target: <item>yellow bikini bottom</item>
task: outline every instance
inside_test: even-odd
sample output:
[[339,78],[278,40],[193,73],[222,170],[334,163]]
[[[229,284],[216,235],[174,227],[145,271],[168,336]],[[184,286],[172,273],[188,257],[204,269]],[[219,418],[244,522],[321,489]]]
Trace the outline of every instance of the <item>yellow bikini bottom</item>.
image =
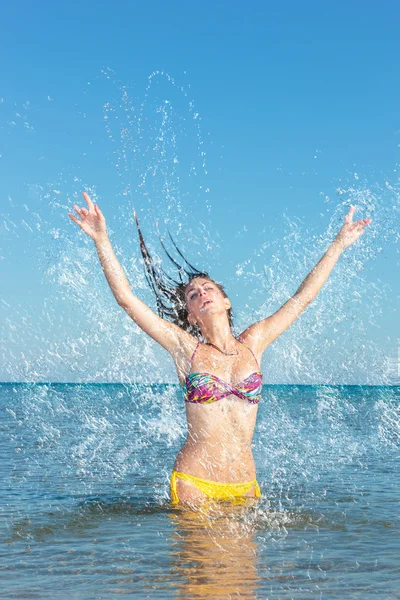
[[176,483],[177,478],[189,482],[203,492],[207,498],[218,500],[230,500],[242,497],[255,486],[255,497],[260,498],[261,496],[259,485],[256,479],[247,482],[237,483],[222,483],[201,479],[195,476],[173,470],[170,481],[170,486],[171,504],[178,504],[179,500]]

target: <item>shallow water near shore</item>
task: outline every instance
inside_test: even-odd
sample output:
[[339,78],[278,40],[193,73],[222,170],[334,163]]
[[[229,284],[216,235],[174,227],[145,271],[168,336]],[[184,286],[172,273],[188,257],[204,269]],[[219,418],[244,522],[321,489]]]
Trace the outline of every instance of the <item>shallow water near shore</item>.
[[174,459],[185,438],[184,406],[179,385],[61,384],[4,384],[0,384],[1,432],[1,560],[1,598],[114,598],[131,594],[139,598],[317,598],[400,598],[400,515],[398,466],[400,457],[400,387],[390,386],[264,386],[254,441],[254,453],[263,499],[242,505],[205,503],[201,510],[192,511],[169,506],[169,478]]

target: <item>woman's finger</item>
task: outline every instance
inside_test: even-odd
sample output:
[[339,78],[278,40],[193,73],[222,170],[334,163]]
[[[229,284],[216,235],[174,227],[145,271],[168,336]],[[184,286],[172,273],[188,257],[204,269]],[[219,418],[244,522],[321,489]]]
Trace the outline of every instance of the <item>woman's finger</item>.
[[351,205],[351,206],[348,213],[344,216],[344,220],[346,224],[351,223],[353,219],[353,215],[355,210],[355,206]]
[[83,196],[88,204],[89,210],[94,210],[94,206],[92,201],[86,192],[82,192]]
[[73,206],[75,210],[81,218],[81,210],[75,203]]
[[68,213],[68,215],[80,228],[81,226],[81,222],[79,221],[78,220],[75,216],[70,213]]

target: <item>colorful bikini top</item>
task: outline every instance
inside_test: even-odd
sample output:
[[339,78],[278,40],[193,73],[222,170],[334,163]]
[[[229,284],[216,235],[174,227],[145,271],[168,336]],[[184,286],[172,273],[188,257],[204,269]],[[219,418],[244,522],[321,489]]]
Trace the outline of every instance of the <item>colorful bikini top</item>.
[[[253,404],[258,404],[261,398],[262,388],[262,372],[256,371],[235,385],[232,385],[215,375],[205,372],[197,372],[189,373],[185,381],[186,392],[185,397],[185,402],[189,403],[208,404],[222,399],[232,394]],[[199,341],[190,360],[190,369],[192,364],[194,356],[200,343]],[[247,345],[256,361],[255,355]]]

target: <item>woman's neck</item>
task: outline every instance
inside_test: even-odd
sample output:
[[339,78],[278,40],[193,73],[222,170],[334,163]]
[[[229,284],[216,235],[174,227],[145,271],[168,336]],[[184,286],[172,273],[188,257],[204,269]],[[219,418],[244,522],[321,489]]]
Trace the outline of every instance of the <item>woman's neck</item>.
[[235,342],[235,338],[232,334],[231,330],[228,323],[218,323],[214,321],[209,324],[203,326],[201,330],[204,338],[206,342],[211,344],[215,346],[219,349],[224,352],[229,352],[234,348]]

